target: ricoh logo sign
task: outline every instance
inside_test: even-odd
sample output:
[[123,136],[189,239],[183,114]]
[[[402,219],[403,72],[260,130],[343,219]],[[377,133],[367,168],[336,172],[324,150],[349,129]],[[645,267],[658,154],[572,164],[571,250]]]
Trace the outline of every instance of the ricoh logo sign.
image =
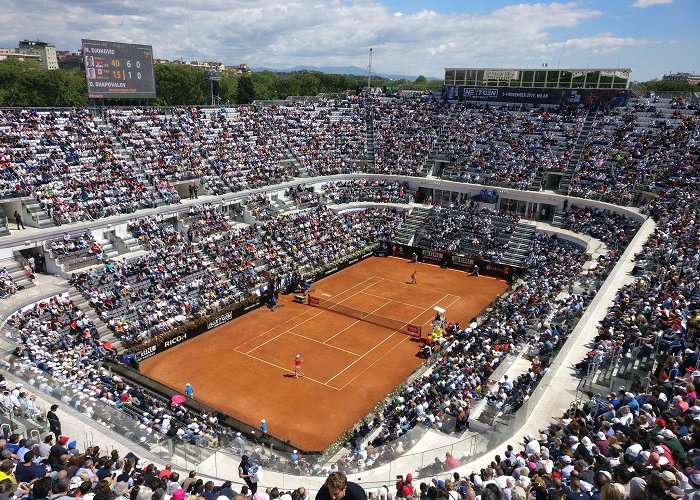
[[188,337],[186,333],[185,334],[179,335],[173,338],[169,339],[164,343],[164,347],[167,348],[171,347],[187,339]]

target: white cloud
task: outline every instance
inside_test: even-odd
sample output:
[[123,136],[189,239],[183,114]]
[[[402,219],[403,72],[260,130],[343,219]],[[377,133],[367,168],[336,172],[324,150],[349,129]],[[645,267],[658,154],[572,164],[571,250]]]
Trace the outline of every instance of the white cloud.
[[428,9],[413,13],[393,11],[376,0],[208,0],[153,0],[149,2],[130,0],[56,0],[52,3],[54,15],[47,15],[45,0],[6,0],[0,22],[0,46],[16,46],[17,39],[38,38],[52,42],[60,49],[78,49],[81,37],[151,44],[157,58],[215,60],[230,64],[246,63],[252,66],[288,68],[298,65],[366,67],[368,48],[373,48],[373,66],[377,72],[440,76],[446,66],[519,66],[558,50],[571,54],[567,64],[578,65],[591,59],[591,54],[601,54],[648,42],[609,34],[586,38],[556,36],[552,33],[574,32],[585,23],[601,18],[605,13],[588,7],[586,3],[544,3],[511,5],[488,12],[441,14]]
[[632,5],[633,7],[640,8],[647,8],[653,6],[669,4],[673,4],[674,0],[636,0]]
[[578,50],[585,51],[592,54],[605,54],[615,52],[625,47],[645,45],[653,43],[644,39],[636,39],[629,37],[617,37],[608,33],[604,33],[592,37],[574,38],[563,41],[539,45],[537,49],[543,52],[564,52],[568,50]]

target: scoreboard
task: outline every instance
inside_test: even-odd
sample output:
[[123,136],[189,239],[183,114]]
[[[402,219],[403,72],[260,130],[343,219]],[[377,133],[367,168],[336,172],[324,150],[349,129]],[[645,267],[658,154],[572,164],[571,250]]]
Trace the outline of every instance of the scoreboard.
[[93,98],[156,98],[153,65],[153,52],[151,46],[82,39],[82,46],[88,97]]

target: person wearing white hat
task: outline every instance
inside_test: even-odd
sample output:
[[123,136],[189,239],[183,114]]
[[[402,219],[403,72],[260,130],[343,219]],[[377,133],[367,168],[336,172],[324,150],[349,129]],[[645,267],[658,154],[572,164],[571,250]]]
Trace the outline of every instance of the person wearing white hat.
[[195,399],[193,395],[193,388],[189,382],[187,382],[185,388],[185,395],[190,398]]

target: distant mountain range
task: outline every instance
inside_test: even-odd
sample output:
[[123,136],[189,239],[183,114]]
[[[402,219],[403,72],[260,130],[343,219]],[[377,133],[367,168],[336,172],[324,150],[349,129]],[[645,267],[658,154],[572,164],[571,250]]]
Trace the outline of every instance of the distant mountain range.
[[[366,68],[361,68],[356,66],[334,67],[297,66],[287,69],[263,67],[256,67],[251,70],[255,72],[268,71],[279,73],[287,73],[304,71],[319,72],[329,74],[338,74],[360,76],[368,74]],[[373,73],[380,77],[392,79],[401,79],[414,81],[419,75],[407,75],[378,73]],[[429,80],[441,80],[441,78],[425,76]]]

